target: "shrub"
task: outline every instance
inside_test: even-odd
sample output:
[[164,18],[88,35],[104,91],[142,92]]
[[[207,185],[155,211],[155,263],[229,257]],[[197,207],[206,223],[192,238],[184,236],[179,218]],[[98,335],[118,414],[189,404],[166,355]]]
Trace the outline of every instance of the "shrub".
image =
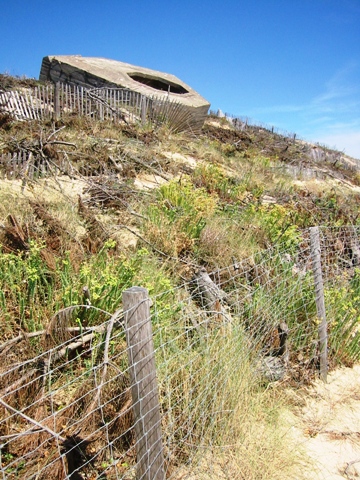
[[211,217],[215,212],[217,208],[217,199],[212,196],[208,195],[204,189],[196,189],[190,182],[184,181],[173,181],[160,187],[157,197],[157,201],[148,206],[146,210],[147,221],[144,227],[150,242],[165,253],[175,257],[186,253],[192,251],[194,246],[206,224],[207,219]]

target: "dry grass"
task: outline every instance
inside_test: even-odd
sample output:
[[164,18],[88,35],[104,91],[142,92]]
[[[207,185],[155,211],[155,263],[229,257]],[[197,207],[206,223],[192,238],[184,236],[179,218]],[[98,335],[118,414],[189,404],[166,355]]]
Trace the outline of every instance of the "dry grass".
[[203,259],[211,268],[224,268],[233,263],[235,259],[240,259],[249,257],[257,250],[257,246],[254,241],[255,227],[246,229],[242,228],[235,220],[224,218],[212,217],[207,223],[201,233],[196,252],[199,258]]

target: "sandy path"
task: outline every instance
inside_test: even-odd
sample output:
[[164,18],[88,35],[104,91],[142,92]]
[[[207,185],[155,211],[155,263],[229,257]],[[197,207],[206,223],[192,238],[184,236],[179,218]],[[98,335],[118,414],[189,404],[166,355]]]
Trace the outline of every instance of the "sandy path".
[[338,369],[329,375],[327,384],[318,381],[310,387],[302,399],[303,405],[296,410],[295,414],[290,421],[293,425],[291,429],[299,445],[310,458],[312,464],[307,475],[310,480],[332,480],[349,479],[354,480],[360,478],[360,365],[353,368]]

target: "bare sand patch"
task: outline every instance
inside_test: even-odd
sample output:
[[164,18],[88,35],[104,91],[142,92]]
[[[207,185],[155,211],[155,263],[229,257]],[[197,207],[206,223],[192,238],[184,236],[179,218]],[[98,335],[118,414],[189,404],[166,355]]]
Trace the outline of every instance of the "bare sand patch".
[[330,373],[326,385],[318,379],[302,396],[303,405],[296,411],[290,422],[294,424],[291,429],[296,438],[296,443],[301,444],[307,454],[312,461],[312,467],[308,474],[309,480],[324,480],[353,479],[360,478],[360,364],[350,368],[341,368]]

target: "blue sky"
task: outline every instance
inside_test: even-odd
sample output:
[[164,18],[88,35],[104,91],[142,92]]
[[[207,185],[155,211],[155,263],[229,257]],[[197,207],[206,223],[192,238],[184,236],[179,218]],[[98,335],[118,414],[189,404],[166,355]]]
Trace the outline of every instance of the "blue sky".
[[174,74],[191,86],[211,102],[213,111],[219,109],[232,115],[245,116],[293,132],[308,140],[320,141],[360,159],[360,0],[184,0],[180,1],[162,0],[59,0],[0,0],[0,30],[2,34],[2,45],[0,51],[0,73],[38,77],[43,56],[59,54],[76,54],[109,58]]

